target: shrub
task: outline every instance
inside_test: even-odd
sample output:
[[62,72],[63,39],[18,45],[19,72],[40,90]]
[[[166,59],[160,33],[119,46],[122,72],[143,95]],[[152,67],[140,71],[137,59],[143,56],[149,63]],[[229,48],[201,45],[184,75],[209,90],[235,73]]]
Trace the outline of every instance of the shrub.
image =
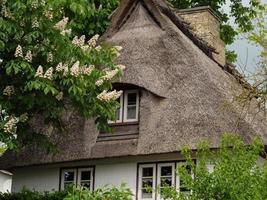
[[89,191],[88,189],[84,188],[80,188],[72,187],[65,191],[41,192],[33,191],[27,189],[23,189],[21,192],[17,193],[0,193],[0,200],[131,200],[133,195],[132,194],[130,190],[124,185],[120,186],[122,187],[115,187],[109,188],[105,187],[94,191]]

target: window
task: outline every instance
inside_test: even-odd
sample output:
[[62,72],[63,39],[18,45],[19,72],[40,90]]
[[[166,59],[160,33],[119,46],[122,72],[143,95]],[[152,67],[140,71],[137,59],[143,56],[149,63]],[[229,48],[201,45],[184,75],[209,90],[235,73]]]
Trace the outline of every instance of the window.
[[136,122],[138,121],[139,107],[139,94],[138,90],[127,90],[125,91],[124,91],[120,98],[118,100],[120,106],[116,111],[116,116],[115,121],[111,121],[108,123],[115,123],[132,122]]
[[[138,170],[138,191],[137,189],[138,195],[138,200],[161,200],[161,188],[166,187],[173,186],[178,190],[176,191],[181,192],[185,194],[190,194],[192,190],[188,190],[182,179],[176,173],[177,170],[180,165],[184,165],[186,163],[184,162],[163,162],[165,163],[160,163],[144,164],[138,165],[139,169]],[[186,168],[192,174],[192,170],[187,165]]]
[[61,189],[65,189],[67,187],[71,185],[76,185],[85,187],[91,190],[93,190],[93,168],[76,168],[74,169],[66,169],[62,170],[61,175]]
[[68,169],[70,170],[66,170],[62,171],[62,189],[66,188],[71,185],[75,185],[76,183],[76,171],[73,169]]
[[[164,187],[169,187],[175,185],[175,163],[165,163],[161,164],[158,164],[158,172],[157,181],[159,188],[160,189]],[[159,195],[159,200],[161,193],[157,195]]]
[[[186,194],[190,194],[191,192],[191,190],[187,189],[187,188],[184,182],[180,176],[177,176],[176,185],[177,190],[182,193]],[[183,165],[188,172],[191,173],[193,173],[190,171],[192,171],[190,167],[189,166],[185,166],[185,163],[180,163],[176,164],[179,166]],[[193,174],[192,175],[193,177]]]
[[139,197],[137,198],[141,199],[150,200],[155,199],[155,195],[156,177],[156,165],[152,164],[154,165],[144,165],[140,166],[139,171],[140,176],[139,177],[139,189],[138,193]]

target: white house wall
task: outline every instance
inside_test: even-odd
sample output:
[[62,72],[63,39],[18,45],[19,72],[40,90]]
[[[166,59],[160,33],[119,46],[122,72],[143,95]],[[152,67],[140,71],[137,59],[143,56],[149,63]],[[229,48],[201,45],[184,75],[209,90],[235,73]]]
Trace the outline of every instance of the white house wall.
[[28,189],[31,189],[39,191],[47,191],[58,190],[59,188],[59,168],[40,168],[37,167],[33,168],[21,168],[14,170],[13,175],[12,193],[13,192],[18,192],[25,187]]
[[101,165],[96,165],[95,170],[95,188],[99,188],[103,187],[107,185],[112,186],[119,186],[123,183],[126,183],[128,188],[130,188],[135,195],[136,191],[136,185],[137,167],[137,163],[125,163],[121,164],[117,164]]
[[94,186],[96,189],[101,187],[108,186],[119,186],[124,183],[131,189],[133,194],[137,193],[136,192],[137,176],[137,163],[150,162],[178,160],[176,159],[180,157],[176,154],[170,154],[166,155],[162,155],[143,157],[125,158],[121,159],[117,158],[109,159],[105,160],[76,162],[62,164],[42,166],[19,168],[12,170],[13,176],[12,192],[18,192],[25,187],[29,189],[33,189],[39,191],[46,191],[59,190],[59,186],[60,168],[73,168],[83,166],[95,166],[95,171]]
[[11,175],[3,174],[5,173],[0,173],[0,192],[10,192],[11,190],[12,181],[12,177]]

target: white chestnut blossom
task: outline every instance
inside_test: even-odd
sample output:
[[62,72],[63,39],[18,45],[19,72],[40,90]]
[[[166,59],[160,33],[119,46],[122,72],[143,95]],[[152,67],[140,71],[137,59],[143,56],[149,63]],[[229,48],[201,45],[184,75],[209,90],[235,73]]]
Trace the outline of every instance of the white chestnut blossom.
[[44,16],[50,20],[54,19],[53,18],[53,13],[49,10],[45,10],[43,13]]
[[44,77],[45,78],[51,80],[53,75],[53,68],[51,67],[45,72]]
[[66,35],[70,35],[72,31],[72,29],[69,29],[61,31],[61,35],[66,36]]
[[4,63],[3,62],[3,59],[0,59],[0,64]]
[[55,28],[61,31],[65,30],[67,24],[69,19],[68,17],[64,17],[62,20],[55,24],[54,28]]
[[9,97],[15,93],[15,91],[14,86],[6,86],[4,90],[3,91],[3,95],[5,96],[9,96]]
[[69,68],[67,64],[64,64],[63,67],[63,72],[64,70],[63,76],[64,76],[68,75],[69,71]]
[[125,67],[127,66],[120,64],[116,66],[117,68],[123,71],[127,68]]
[[23,58],[23,51],[21,46],[19,44],[16,48],[15,54],[14,54],[16,58],[20,57]]
[[96,66],[92,65],[87,66],[89,67],[85,66],[81,69],[82,73],[86,75],[90,75],[95,68],[95,67]]
[[53,55],[50,51],[47,56],[47,62],[49,63],[53,62]]
[[95,47],[100,36],[98,34],[94,36],[87,42],[90,47]]
[[38,28],[40,25],[37,18],[35,17],[32,21],[32,28]]
[[59,92],[57,96],[55,98],[59,101],[61,101],[63,98],[63,92]]
[[100,51],[102,48],[99,44],[95,49],[96,51]]
[[110,80],[115,76],[116,76],[119,71],[118,69],[113,69],[115,70],[110,70],[106,71],[106,75],[102,76],[101,78],[104,80]]
[[73,44],[79,47],[80,47],[84,46],[85,42],[85,35],[82,35],[79,39],[78,36],[75,36],[72,41]]
[[15,132],[17,127],[16,126],[19,121],[19,119],[15,117],[11,117],[8,121],[4,126],[4,132],[8,133],[12,133],[11,134]]
[[80,62],[78,61],[76,61],[72,66],[70,69],[70,74],[73,76],[78,77],[80,73],[80,69],[79,68]]
[[31,6],[33,9],[37,9],[38,7],[38,2],[39,1],[35,0],[31,2]]
[[24,59],[29,62],[32,62],[32,52],[31,51],[27,51],[26,55]]
[[117,51],[121,51],[123,48],[124,47],[118,46],[114,46],[114,47]]
[[98,79],[100,80],[97,80],[95,84],[98,86],[100,86],[104,83],[103,79]]
[[56,67],[56,71],[59,72],[64,71],[64,67],[62,62],[60,62]]
[[121,96],[122,92],[123,91],[119,91],[113,90],[115,91],[107,92],[105,89],[104,91],[97,96],[97,97],[100,101],[104,101],[107,102],[111,100],[115,100],[119,98]]
[[40,64],[39,67],[38,67],[36,72],[35,77],[43,77],[43,68]]
[[23,114],[19,116],[19,121],[24,123],[25,122],[29,119],[28,114],[26,113]]

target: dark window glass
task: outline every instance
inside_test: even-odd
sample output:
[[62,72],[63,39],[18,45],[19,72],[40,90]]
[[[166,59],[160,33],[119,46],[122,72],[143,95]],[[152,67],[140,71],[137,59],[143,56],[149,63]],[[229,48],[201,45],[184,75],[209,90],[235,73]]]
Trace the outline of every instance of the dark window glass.
[[161,178],[161,187],[173,186],[172,185],[172,177],[167,177],[169,178]]
[[91,171],[82,171],[81,174],[81,180],[91,180]]
[[128,93],[128,105],[136,105],[137,99],[137,94],[135,93]]
[[83,181],[85,182],[81,182],[81,186],[89,189],[91,188],[91,182],[89,181]]
[[163,166],[165,167],[161,167],[161,176],[172,176],[172,166]]
[[152,177],[153,175],[153,167],[146,167],[148,168],[143,168],[142,171],[143,172],[142,176],[145,177]]
[[148,186],[148,188],[153,186],[153,179],[149,178],[148,179],[144,178],[143,177],[142,184],[142,188],[147,188]]
[[68,181],[74,181],[74,172],[65,172],[64,175],[64,181],[70,182]]

